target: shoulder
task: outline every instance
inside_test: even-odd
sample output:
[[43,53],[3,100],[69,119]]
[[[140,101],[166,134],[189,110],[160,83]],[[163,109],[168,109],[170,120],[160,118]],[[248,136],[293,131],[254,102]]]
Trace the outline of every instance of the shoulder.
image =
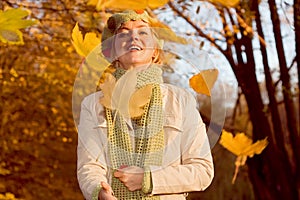
[[186,103],[195,101],[195,98],[191,92],[186,89],[176,86],[169,84],[164,84],[166,83],[162,84],[161,83],[161,88],[163,99],[172,100],[182,103]]
[[84,106],[89,107],[93,107],[99,104],[100,104],[99,101],[99,100],[103,95],[104,94],[100,91],[96,92],[95,92],[91,94],[90,94],[83,99],[81,104]]

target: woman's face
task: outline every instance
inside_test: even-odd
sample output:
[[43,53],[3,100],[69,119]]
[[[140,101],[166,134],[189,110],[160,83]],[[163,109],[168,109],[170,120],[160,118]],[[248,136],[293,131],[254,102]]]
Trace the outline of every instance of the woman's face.
[[152,61],[153,56],[155,55],[156,49],[156,41],[151,29],[148,24],[142,21],[128,21],[121,26],[118,30],[115,36],[115,40],[114,47],[116,56],[120,63],[123,68],[128,69],[132,67],[148,66]]

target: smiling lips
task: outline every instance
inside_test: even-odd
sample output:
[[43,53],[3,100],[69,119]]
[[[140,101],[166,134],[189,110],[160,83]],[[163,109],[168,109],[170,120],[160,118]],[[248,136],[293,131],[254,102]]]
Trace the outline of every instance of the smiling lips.
[[129,46],[128,50],[131,51],[139,51],[144,50],[142,48],[136,45],[133,45]]

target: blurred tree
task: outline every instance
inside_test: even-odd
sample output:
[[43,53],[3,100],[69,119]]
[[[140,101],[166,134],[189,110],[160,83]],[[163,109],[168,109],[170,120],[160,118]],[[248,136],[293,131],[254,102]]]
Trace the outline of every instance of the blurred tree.
[[[73,120],[71,102],[73,84],[81,59],[75,51],[70,40],[71,31],[78,16],[84,14],[76,9],[80,9],[80,4],[73,5],[71,1],[8,1],[0,1],[0,9],[5,10],[9,8],[26,8],[32,12],[26,19],[34,19],[39,20],[38,24],[22,30],[24,41],[24,45],[11,45],[0,42],[0,97],[1,101],[0,114],[0,153],[1,167],[10,171],[10,174],[0,176],[0,192],[12,192],[17,197],[28,199],[50,199],[57,197],[56,199],[75,199],[81,196],[77,185],[75,169],[76,165],[76,131]],[[68,149],[69,153],[62,153]],[[62,183],[66,184],[64,189]]]

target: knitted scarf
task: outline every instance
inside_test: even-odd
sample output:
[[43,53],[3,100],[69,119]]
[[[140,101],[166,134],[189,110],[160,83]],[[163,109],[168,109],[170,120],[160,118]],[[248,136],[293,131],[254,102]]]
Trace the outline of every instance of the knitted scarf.
[[[148,84],[152,84],[152,95],[149,103],[145,106],[143,115],[139,118],[131,119],[133,130],[130,131],[123,117],[114,111],[106,108],[106,114],[108,125],[109,153],[111,163],[112,171],[116,170],[125,165],[130,166],[134,165],[146,169],[151,165],[161,166],[162,162],[164,143],[163,121],[162,100],[160,88],[159,84],[162,82],[162,72],[160,68],[154,65],[151,66],[151,67],[137,74],[137,84],[136,88],[138,89]],[[159,199],[159,196],[148,196],[141,191],[140,190],[132,192],[127,189],[117,178],[113,177],[111,185],[117,199],[122,199],[131,200],[135,199],[148,200]],[[116,79],[120,78],[126,71],[118,67],[114,74]],[[131,144],[133,140],[135,144]]]

